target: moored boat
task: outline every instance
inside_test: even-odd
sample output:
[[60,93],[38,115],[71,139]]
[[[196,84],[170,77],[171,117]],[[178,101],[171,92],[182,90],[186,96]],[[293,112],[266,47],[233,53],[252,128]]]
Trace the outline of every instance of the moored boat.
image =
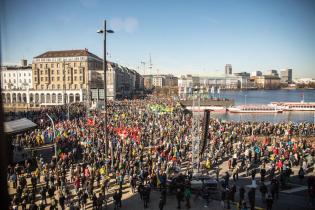
[[240,106],[237,106],[228,108],[228,111],[232,113],[282,113],[283,111],[282,109],[276,106],[266,105],[244,105]]
[[271,105],[277,106],[285,111],[315,111],[315,102],[306,102],[303,101],[299,102],[271,102]]

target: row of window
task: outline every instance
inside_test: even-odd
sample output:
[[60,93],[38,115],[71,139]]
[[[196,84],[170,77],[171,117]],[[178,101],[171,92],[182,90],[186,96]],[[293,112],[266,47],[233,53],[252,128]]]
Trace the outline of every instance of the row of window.
[[[49,89],[53,90],[57,89],[61,90],[59,89],[63,89],[63,86],[59,84],[57,85],[52,84],[51,86],[46,85],[42,85],[41,84],[40,89]],[[77,88],[82,89],[83,87],[83,85],[82,84],[78,85],[79,84],[75,84],[71,85],[69,83],[66,87],[66,89],[79,89]]]
[[[47,64],[35,64],[35,68],[39,67],[41,68],[45,67],[46,68],[55,68],[55,67],[57,68],[64,67],[63,63],[56,63],[56,66],[55,63],[49,63],[51,64],[45,63]],[[76,62],[71,66],[76,67],[81,67],[85,66],[84,63],[85,62]],[[64,65],[68,66],[66,65],[71,65],[71,63],[67,63]]]
[[[41,76],[43,74],[48,74],[48,70],[41,70],[40,72]],[[56,70],[57,75],[58,75],[62,72],[63,74],[63,71],[59,70]],[[83,68],[79,70],[79,73],[82,74],[84,70],[84,68]],[[73,73],[76,74],[78,73],[77,69],[75,69],[74,68]],[[71,70],[69,69],[66,71],[65,72],[68,72],[66,73],[70,74],[72,69]],[[56,72],[53,70],[51,70],[50,73],[53,74]],[[34,74],[37,75],[37,71],[34,71]]]
[[[4,83],[6,83],[8,80],[8,83],[12,83],[11,82],[11,79],[5,80],[7,79],[4,79]],[[12,79],[13,83],[16,83],[17,80],[15,78],[13,81]],[[28,81],[25,79],[24,78],[24,83],[25,83]],[[28,80],[29,84],[30,82],[31,84],[31,79]],[[22,83],[22,79],[20,79],[19,82]]]
[[[7,73],[9,78],[10,76],[11,78],[11,73]],[[6,73],[3,73],[3,77],[6,77]],[[15,77],[15,73],[12,73],[12,76]],[[20,72],[19,74],[20,75],[16,74],[21,77],[22,75]],[[26,72],[25,74],[24,72],[24,76],[27,76]],[[31,73],[29,73],[28,76],[31,76]]]
[[[78,82],[79,81],[83,81],[83,77],[81,75],[80,77],[74,76],[73,79],[73,81],[77,81],[77,78],[79,78]],[[48,77],[40,77],[40,81],[48,81]],[[61,81],[61,77],[56,77],[56,81]],[[68,76],[68,81],[71,81],[72,80],[70,76]],[[55,81],[54,77],[51,77],[51,81]],[[34,77],[34,81],[37,82],[37,77]]]

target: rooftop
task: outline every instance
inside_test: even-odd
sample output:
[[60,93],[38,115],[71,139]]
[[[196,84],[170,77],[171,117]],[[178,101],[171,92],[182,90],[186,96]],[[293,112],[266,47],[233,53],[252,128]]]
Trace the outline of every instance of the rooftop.
[[94,54],[90,52],[86,49],[81,50],[81,49],[79,50],[73,50],[55,51],[48,51],[40,55],[35,57],[36,58],[46,58],[63,57],[68,57],[85,56],[90,56],[98,59],[102,59],[100,58]]

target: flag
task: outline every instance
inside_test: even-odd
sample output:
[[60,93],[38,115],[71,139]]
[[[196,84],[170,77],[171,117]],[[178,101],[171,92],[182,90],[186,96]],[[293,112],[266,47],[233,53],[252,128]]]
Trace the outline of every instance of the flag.
[[89,118],[87,121],[87,124],[91,126],[93,126],[95,123],[94,119]]

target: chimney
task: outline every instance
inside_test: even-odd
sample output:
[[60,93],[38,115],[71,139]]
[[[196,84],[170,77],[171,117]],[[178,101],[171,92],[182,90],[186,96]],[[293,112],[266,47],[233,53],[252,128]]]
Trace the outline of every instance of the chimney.
[[21,59],[21,65],[22,67],[26,67],[27,65],[27,60],[25,59]]

